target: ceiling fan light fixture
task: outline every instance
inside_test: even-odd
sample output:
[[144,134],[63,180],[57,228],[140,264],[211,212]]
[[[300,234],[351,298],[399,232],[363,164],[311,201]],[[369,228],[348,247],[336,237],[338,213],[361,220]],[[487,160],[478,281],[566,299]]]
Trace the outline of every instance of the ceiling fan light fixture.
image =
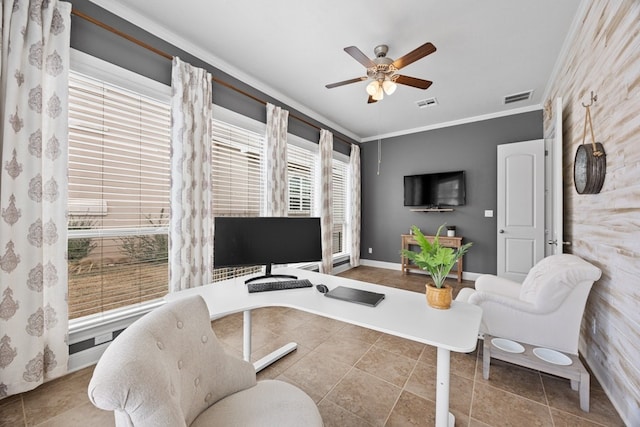
[[384,91],[387,95],[392,95],[395,91],[397,87],[397,84],[391,80],[385,80],[382,84]]
[[378,91],[380,87],[378,81],[374,80],[368,84],[366,88],[366,92],[371,96],[375,96]]
[[378,83],[378,88],[377,92],[371,97],[375,100],[378,101],[382,100],[384,96],[384,92],[382,86],[381,87]]
[[385,94],[389,96],[393,94],[397,88],[398,84],[409,86],[425,90],[431,86],[432,82],[424,79],[397,74],[400,69],[436,51],[435,47],[432,43],[427,42],[410,52],[394,61],[386,56],[388,49],[388,45],[379,45],[375,47],[374,51],[376,58],[372,60],[359,49],[355,46],[344,47],[344,51],[365,67],[366,71],[366,76],[359,77],[325,85],[325,87],[329,89],[345,85],[369,80],[365,90],[369,96],[367,103],[369,104],[383,99]]

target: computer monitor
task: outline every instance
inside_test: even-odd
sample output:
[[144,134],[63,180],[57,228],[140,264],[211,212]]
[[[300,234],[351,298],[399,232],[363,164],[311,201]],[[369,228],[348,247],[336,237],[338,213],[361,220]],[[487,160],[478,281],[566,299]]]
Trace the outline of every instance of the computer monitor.
[[214,217],[214,268],[265,265],[265,272],[263,276],[248,279],[246,283],[259,279],[270,277],[286,277],[295,279],[298,278],[294,276],[272,275],[271,270],[273,264],[286,264],[318,261],[322,259],[321,235],[320,219],[316,217],[297,218],[293,217]]

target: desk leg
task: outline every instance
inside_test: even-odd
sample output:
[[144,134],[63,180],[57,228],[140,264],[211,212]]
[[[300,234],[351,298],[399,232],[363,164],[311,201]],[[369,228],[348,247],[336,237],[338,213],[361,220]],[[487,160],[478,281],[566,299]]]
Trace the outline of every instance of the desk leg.
[[250,362],[251,360],[251,329],[252,331],[251,322],[251,310],[247,310],[243,312],[243,356],[244,360]]
[[450,379],[450,350],[439,347],[437,349],[437,373],[436,396],[436,418],[435,423],[436,427],[443,427],[454,426],[455,418],[449,411]]
[[[291,342],[276,350],[264,357],[254,363],[253,363],[256,373],[288,354],[297,349],[297,343]],[[251,351],[252,353],[251,344],[251,310],[243,311],[243,359],[248,362],[251,362]]]

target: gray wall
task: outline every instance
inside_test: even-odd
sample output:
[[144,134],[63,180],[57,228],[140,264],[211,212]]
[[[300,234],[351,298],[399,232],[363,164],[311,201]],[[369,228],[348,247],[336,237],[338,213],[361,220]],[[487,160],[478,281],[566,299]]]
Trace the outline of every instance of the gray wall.
[[[171,76],[171,61],[151,51],[95,25],[77,16],[72,16],[71,39],[71,47],[170,86]],[[112,14],[90,2],[79,0],[71,0],[74,9],[86,14],[169,55],[178,56],[184,61],[207,70],[215,77],[251,95],[289,110],[291,114],[300,117],[316,126],[330,130],[334,133],[334,150],[349,155],[351,146],[335,137],[339,137],[349,142],[355,142],[349,138],[277,100],[232,77],[200,59]],[[266,110],[263,104],[224,86],[213,82],[213,103],[259,121],[266,122]],[[313,142],[319,142],[319,130],[290,116],[288,131],[293,134]],[[244,70],[250,73],[256,70]]]
[[[407,234],[411,225],[417,225],[426,234],[434,234],[439,226],[444,223],[457,226],[457,234],[474,243],[464,260],[464,271],[476,273],[496,273],[497,145],[542,138],[542,110],[381,140],[380,172],[378,176],[378,141],[362,144],[361,154],[362,166],[362,234],[361,259],[400,263],[401,234]],[[409,207],[403,207],[403,176],[407,175],[464,169],[466,176],[466,205],[454,208],[454,212],[434,213],[411,212]],[[494,210],[494,218],[484,218],[484,210]],[[369,248],[373,248],[373,254],[368,253]]]

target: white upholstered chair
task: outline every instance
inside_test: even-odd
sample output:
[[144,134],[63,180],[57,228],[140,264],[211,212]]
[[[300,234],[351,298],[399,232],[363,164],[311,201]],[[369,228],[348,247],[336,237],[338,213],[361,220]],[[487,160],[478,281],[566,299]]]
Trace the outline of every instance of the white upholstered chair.
[[[490,361],[492,357],[544,371],[570,379],[572,388],[580,390],[581,408],[588,412],[589,386],[589,375],[578,357],[578,347],[581,323],[587,299],[593,283],[601,277],[601,270],[577,256],[569,254],[558,254],[544,258],[531,269],[522,284],[493,275],[482,275],[475,281],[475,289],[463,288],[456,297],[456,301],[465,301],[480,306],[483,310],[480,332],[484,336],[483,377],[489,379]],[[571,366],[558,366],[542,361],[534,356],[536,346],[570,354]],[[493,348],[490,341],[494,337],[507,339],[526,345],[523,354],[511,354]]]
[[96,407],[115,412],[116,427],[147,426],[162,427],[193,426],[323,426],[322,418],[313,400],[300,389],[285,382],[274,380],[257,381],[253,365],[236,357],[226,354],[211,328],[209,313],[205,303],[201,297],[195,296],[174,301],[156,309],[132,324],[111,343],[97,364],[88,388],[89,398]]
[[547,257],[538,262],[530,271],[522,284],[503,278],[492,275],[482,275],[475,281],[475,289],[467,288],[461,290],[456,299],[469,302],[482,307],[483,313],[480,332],[503,338],[577,355],[580,327],[587,298],[594,282],[600,278],[601,270],[575,255],[567,254],[560,254]]

